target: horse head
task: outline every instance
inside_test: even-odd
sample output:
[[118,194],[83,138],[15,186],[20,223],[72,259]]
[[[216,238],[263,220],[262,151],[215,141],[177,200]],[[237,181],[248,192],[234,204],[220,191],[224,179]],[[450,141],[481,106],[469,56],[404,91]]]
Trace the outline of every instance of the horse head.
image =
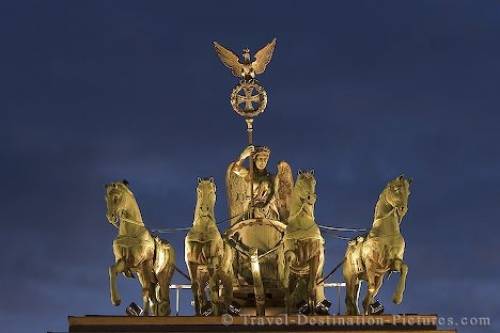
[[408,208],[408,204],[410,192],[410,186],[412,182],[412,178],[406,178],[403,174],[394,179],[389,182],[384,190],[385,197],[385,201],[391,206],[396,209],[398,213],[401,217],[406,214]]
[[306,204],[311,206],[315,204],[317,197],[315,190],[316,184],[316,180],[314,176],[314,170],[307,171],[299,170],[297,179],[295,183],[294,192],[298,199],[300,199],[301,204]]
[[128,182],[125,180],[122,181],[114,182],[105,185],[105,198],[107,209],[106,216],[109,222],[117,227],[118,220],[121,216],[123,212],[127,209],[128,202],[127,198],[132,194],[128,186]]
[[214,218],[214,209],[216,201],[216,185],[213,177],[208,178],[198,178],[197,193],[197,200],[195,216],[198,217],[209,217]]

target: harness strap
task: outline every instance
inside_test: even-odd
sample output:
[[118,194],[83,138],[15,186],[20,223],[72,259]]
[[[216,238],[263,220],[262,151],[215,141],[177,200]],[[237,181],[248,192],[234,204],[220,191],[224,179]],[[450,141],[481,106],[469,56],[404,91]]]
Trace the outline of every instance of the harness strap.
[[136,220],[132,220],[127,218],[122,217],[120,218],[119,219],[120,223],[121,221],[137,225],[142,226],[146,227],[145,226],[144,223],[135,221]]

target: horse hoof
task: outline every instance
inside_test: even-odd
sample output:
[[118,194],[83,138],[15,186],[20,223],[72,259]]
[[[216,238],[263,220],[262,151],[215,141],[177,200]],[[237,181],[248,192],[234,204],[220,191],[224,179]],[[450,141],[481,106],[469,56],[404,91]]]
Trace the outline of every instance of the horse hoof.
[[157,315],[160,316],[169,316],[171,312],[170,308],[170,304],[167,302],[161,302],[158,304]]
[[393,303],[398,304],[398,305],[402,303],[402,297],[396,296],[394,296],[393,299]]
[[230,314],[232,316],[239,316],[241,310],[239,304],[235,302],[233,302],[228,306],[227,313]]
[[214,312],[214,310],[211,303],[210,302],[206,304],[201,308],[201,315],[207,317],[207,316],[211,316]]
[[329,309],[332,303],[325,299],[326,300],[324,300],[316,305],[315,310],[315,314],[320,315],[329,315]]
[[150,310],[148,309],[143,309],[141,313],[140,312],[140,316],[150,316],[152,315]]
[[126,309],[126,311],[127,315],[132,316],[140,316],[141,312],[142,312],[142,308],[137,305],[136,303],[132,302]]
[[374,315],[379,315],[383,314],[384,310],[384,306],[377,300],[375,302],[370,305],[371,310],[371,314]]
[[304,315],[308,315],[312,313],[311,309],[308,303],[304,301],[303,301],[298,304],[297,305],[298,313]]
[[121,299],[119,298],[117,299],[111,299],[112,304],[115,306],[119,306],[121,303]]

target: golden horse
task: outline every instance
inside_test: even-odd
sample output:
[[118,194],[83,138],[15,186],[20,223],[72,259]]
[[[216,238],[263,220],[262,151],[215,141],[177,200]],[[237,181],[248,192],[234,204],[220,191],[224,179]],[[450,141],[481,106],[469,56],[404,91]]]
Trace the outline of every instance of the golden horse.
[[405,245],[404,239],[400,232],[400,224],[408,209],[408,202],[411,180],[402,175],[389,182],[380,195],[375,208],[374,221],[371,229],[366,237],[360,237],[349,242],[345,256],[345,260],[343,268],[343,274],[346,285],[346,303],[347,315],[358,315],[358,298],[361,279],[367,282],[367,293],[363,302],[364,315],[368,315],[380,312],[373,308],[374,300],[382,285],[384,277],[387,272],[397,272],[401,273],[392,301],[398,305],[402,302],[406,281],[408,266],[403,260]]
[[[191,281],[196,315],[217,315],[229,311],[232,301],[232,278],[233,274],[232,265],[232,249],[223,240],[215,222],[214,208],[216,200],[216,186],[213,178],[205,179],[198,178],[197,199],[193,224],[185,239],[185,259]],[[220,281],[223,285],[223,307],[221,306],[219,298]],[[207,298],[205,287],[208,281],[210,302]]]
[[118,237],[113,241],[113,251],[115,258],[115,263],[109,269],[111,301],[113,305],[117,306],[122,302],[117,288],[116,277],[119,272],[128,277],[132,277],[136,274],[142,287],[143,309],[141,315],[170,315],[169,287],[175,267],[175,253],[173,248],[169,243],[151,235],[143,223],[138,204],[126,181],[109,183],[105,186],[106,194],[107,211],[106,216],[109,222],[119,229]]
[[299,312],[306,314],[310,313],[323,314],[328,314],[329,302],[325,299],[322,279],[324,263],[324,240],[314,217],[314,208],[317,196],[315,191],[316,181],[313,170],[309,171],[299,171],[292,193],[290,201],[290,214],[283,238],[283,253],[284,257],[283,278],[282,284],[285,289],[287,312],[291,312],[292,307],[298,307]]

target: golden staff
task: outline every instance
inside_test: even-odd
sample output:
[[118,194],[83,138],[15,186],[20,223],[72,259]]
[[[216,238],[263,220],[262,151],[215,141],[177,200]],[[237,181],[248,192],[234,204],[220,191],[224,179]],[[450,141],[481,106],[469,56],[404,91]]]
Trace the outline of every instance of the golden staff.
[[[231,69],[233,75],[241,79],[239,83],[232,91],[230,100],[233,110],[245,119],[247,126],[248,145],[253,145],[253,122],[254,118],[263,112],[267,105],[267,94],[264,88],[255,78],[256,75],[264,72],[272,57],[276,44],[276,37],[271,42],[255,53],[254,57],[255,61],[251,61],[250,50],[245,48],[242,53],[242,60],[232,51],[214,41],[214,47],[220,59],[225,66]],[[250,201],[249,218],[253,217],[254,200],[253,185],[253,178],[254,174],[253,165],[253,153],[252,153],[249,167],[250,187],[250,193],[251,197]]]
[[[239,84],[234,88],[231,97],[231,104],[235,112],[244,118],[247,125],[247,129],[248,145],[253,145],[254,118],[263,112],[267,105],[267,93],[257,80],[253,79],[248,80],[241,80]],[[254,155],[254,151],[250,156],[249,170],[250,184],[250,206],[248,218],[253,218],[254,198],[253,180],[254,178],[254,165],[253,161]]]
[[[249,170],[250,182],[250,205],[249,214],[248,218],[253,218],[254,198],[253,177],[254,179],[253,174],[254,170],[253,169],[254,165],[253,161],[253,157],[254,151],[250,156]],[[247,124],[247,129],[248,141],[249,145],[253,145],[253,118],[245,118],[245,120]]]

